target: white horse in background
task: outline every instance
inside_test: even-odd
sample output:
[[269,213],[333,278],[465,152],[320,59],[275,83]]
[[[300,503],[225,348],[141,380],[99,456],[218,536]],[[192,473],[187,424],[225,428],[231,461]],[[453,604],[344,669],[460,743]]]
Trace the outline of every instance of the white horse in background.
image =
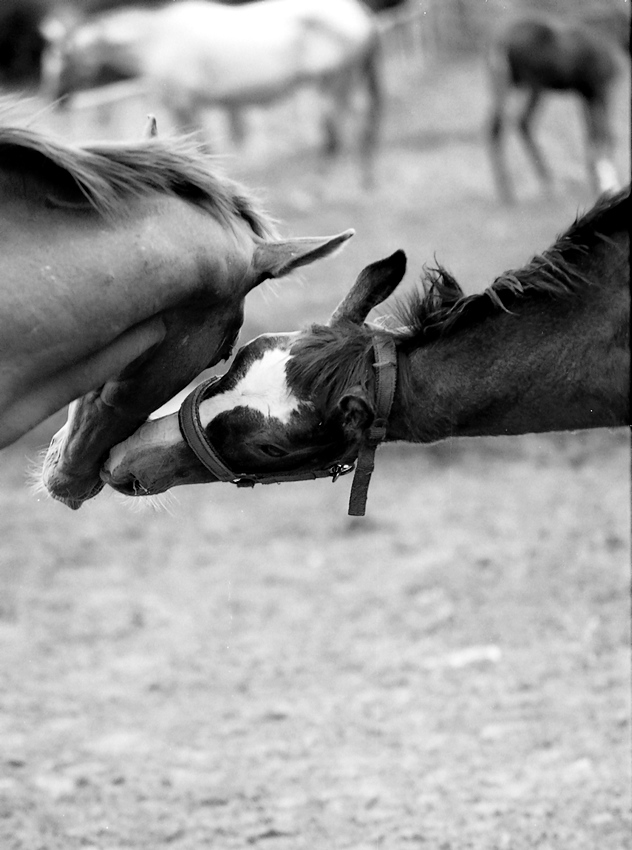
[[240,137],[239,108],[271,103],[304,85],[314,83],[326,98],[323,118],[324,152],[328,158],[340,151],[343,120],[352,110],[352,97],[359,87],[366,90],[363,128],[361,132],[360,150],[365,180],[371,182],[381,108],[381,92],[379,66],[379,35],[374,15],[358,0],[263,0],[239,6],[227,6],[206,0],[186,0],[159,8],[129,7],[97,15],[69,29],[50,22],[44,30],[48,43],[42,65],[42,91],[48,100],[66,96],[76,90],[116,79],[139,78],[147,88],[151,108],[164,108],[179,131],[203,133],[205,108],[226,106],[234,116],[233,125]]

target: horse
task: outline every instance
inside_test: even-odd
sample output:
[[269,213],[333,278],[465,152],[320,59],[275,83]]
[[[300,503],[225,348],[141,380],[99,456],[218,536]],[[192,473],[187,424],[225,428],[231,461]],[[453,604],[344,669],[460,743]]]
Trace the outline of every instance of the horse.
[[270,104],[305,84],[315,84],[327,102],[323,117],[324,155],[328,161],[342,149],[342,127],[351,110],[353,94],[361,87],[366,90],[365,117],[360,144],[364,181],[371,184],[382,102],[379,66],[379,34],[374,15],[358,0],[265,0],[233,6],[202,0],[185,0],[156,9],[136,6],[97,15],[64,35],[62,27],[49,26],[49,42],[42,64],[42,92],[48,100],[68,95],[72,90],[118,79],[140,78],[146,88],[154,111],[164,110],[182,133],[196,132],[204,139],[204,110],[208,107],[228,108],[237,141],[242,139],[241,107]]
[[505,202],[513,201],[513,190],[503,154],[503,138],[505,133],[507,102],[513,91],[526,93],[526,102],[518,121],[519,136],[542,184],[548,189],[552,180],[550,171],[532,132],[533,121],[547,91],[571,92],[578,96],[582,104],[587,140],[587,162],[590,181],[594,192],[615,191],[621,186],[614,163],[614,139],[612,125],[612,93],[622,68],[621,48],[629,54],[629,14],[624,10],[609,9],[606,13],[592,12],[579,19],[565,19],[538,13],[512,20],[499,31],[487,58],[492,95],[492,108],[487,132],[493,170],[500,197]]
[[[619,426],[630,423],[629,390],[629,248],[630,188],[600,201],[525,267],[502,274],[483,292],[465,297],[457,281],[443,268],[426,269],[422,286],[396,305],[396,328],[365,322],[370,310],[394,292],[405,273],[406,258],[402,250],[365,268],[326,325],[313,325],[300,332],[262,335],[240,349],[230,369],[219,380],[199,385],[178,413],[150,421],[110,453],[101,478],[118,492],[134,496],[159,493],[180,484],[232,481],[242,486],[331,475],[334,479],[381,440],[429,443],[452,437],[500,435]],[[197,440],[187,425],[193,417]]]
[[154,409],[188,384],[202,370],[229,356],[242,324],[245,296],[264,280],[283,276],[338,249],[353,234],[351,230],[334,237],[279,239],[276,227],[249,192],[211,167],[211,159],[189,140],[150,138],[131,144],[101,144],[75,148],[25,128],[0,128],[0,200],[3,224],[0,233],[0,448],[6,446],[71,401],[67,424],[54,436],[44,463],[43,481],[50,494],[75,509],[103,487],[99,473],[111,447],[132,434]]

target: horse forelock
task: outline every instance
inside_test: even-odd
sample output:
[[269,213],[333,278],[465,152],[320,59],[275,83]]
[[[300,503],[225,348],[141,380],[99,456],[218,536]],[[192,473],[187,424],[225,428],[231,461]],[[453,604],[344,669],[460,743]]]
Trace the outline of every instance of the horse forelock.
[[549,249],[537,255],[524,267],[506,272],[498,277],[489,287],[480,293],[465,295],[459,284],[443,266],[424,269],[420,290],[416,290],[396,306],[396,317],[403,326],[397,335],[400,340],[420,345],[473,325],[501,311],[510,312],[531,298],[544,295],[558,299],[570,299],[580,296],[592,282],[583,269],[583,262],[600,242],[614,243],[614,237],[627,231],[629,219],[630,191],[628,187],[614,196],[602,198],[586,215],[577,218],[573,224]]
[[79,147],[67,145],[25,128],[0,128],[0,158],[11,151],[18,152],[21,168],[29,165],[28,153],[70,176],[95,210],[104,216],[114,218],[123,214],[130,198],[143,198],[154,192],[169,194],[182,198],[205,209],[226,225],[234,225],[237,220],[244,221],[256,235],[262,238],[277,238],[275,223],[266,215],[254,196],[238,183],[218,173],[211,156],[207,154],[189,137],[167,139],[153,138],[130,144],[91,144]]
[[291,356],[286,368],[288,383],[292,391],[301,399],[309,399],[324,418],[328,418],[334,411],[340,398],[354,387],[367,385],[367,366],[373,343],[372,334],[378,331],[367,326],[350,323],[341,323],[334,326],[314,325],[301,333],[291,348]]

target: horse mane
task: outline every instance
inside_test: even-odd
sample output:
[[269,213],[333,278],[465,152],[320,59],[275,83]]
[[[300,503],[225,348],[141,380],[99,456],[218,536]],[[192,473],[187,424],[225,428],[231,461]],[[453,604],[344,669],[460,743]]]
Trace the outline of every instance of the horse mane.
[[366,325],[360,325],[350,322],[342,322],[333,326],[315,324],[303,331],[291,348],[291,355],[286,368],[288,382],[298,396],[307,398],[328,418],[339,398],[358,385],[365,386],[367,378],[366,362],[372,348],[372,329]]
[[41,168],[43,163],[71,179],[97,212],[109,219],[121,214],[130,198],[142,198],[153,192],[175,195],[201,207],[227,225],[234,225],[235,218],[244,220],[256,235],[263,238],[277,238],[276,229],[271,219],[265,214],[256,201],[240,184],[212,170],[212,158],[189,137],[163,139],[152,138],[133,143],[104,143],[74,146],[59,142],[26,128],[0,127],[0,162],[13,161],[21,167]]
[[395,334],[400,341],[407,341],[415,347],[470,327],[502,311],[511,312],[527,300],[542,297],[557,299],[569,299],[580,293],[591,281],[582,270],[586,260],[599,242],[613,243],[612,235],[619,232],[627,232],[630,212],[630,191],[629,187],[612,196],[603,198],[586,214],[577,218],[571,226],[549,249],[537,255],[523,268],[506,271],[482,292],[466,296],[456,279],[442,266],[424,269],[420,290],[414,290],[405,300],[396,305],[395,314],[402,328]]

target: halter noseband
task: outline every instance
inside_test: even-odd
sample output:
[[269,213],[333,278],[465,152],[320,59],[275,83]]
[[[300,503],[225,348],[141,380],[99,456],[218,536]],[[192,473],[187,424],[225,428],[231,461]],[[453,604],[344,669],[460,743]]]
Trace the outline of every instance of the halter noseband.
[[374,333],[372,338],[374,357],[373,367],[375,375],[375,417],[371,425],[363,435],[358,454],[356,469],[351,489],[348,512],[349,516],[364,516],[370,481],[375,462],[375,453],[378,445],[385,439],[397,381],[397,355],[395,343],[390,335],[379,335]]
[[358,454],[357,465],[339,462],[314,471],[290,472],[236,473],[225,464],[209,439],[200,421],[199,406],[220,377],[214,376],[197,385],[183,402],[178,414],[180,430],[185,441],[201,463],[211,472],[218,481],[232,483],[239,487],[253,487],[256,483],[266,484],[310,480],[328,477],[334,482],[340,477],[355,470],[351,491],[348,514],[352,516],[364,516],[370,480],[374,467],[375,450],[386,435],[388,420],[395,390],[397,373],[397,356],[394,342],[391,336],[373,334],[376,414],[374,421],[363,437]]
[[184,440],[200,461],[215,477],[218,481],[232,483],[239,487],[253,487],[256,483],[266,484],[318,479],[329,476],[335,482],[339,477],[353,471],[354,464],[336,463],[315,471],[291,472],[236,473],[225,464],[206,434],[199,418],[199,405],[207,396],[209,389],[219,380],[219,376],[213,376],[197,386],[185,399],[179,411],[179,425]]

